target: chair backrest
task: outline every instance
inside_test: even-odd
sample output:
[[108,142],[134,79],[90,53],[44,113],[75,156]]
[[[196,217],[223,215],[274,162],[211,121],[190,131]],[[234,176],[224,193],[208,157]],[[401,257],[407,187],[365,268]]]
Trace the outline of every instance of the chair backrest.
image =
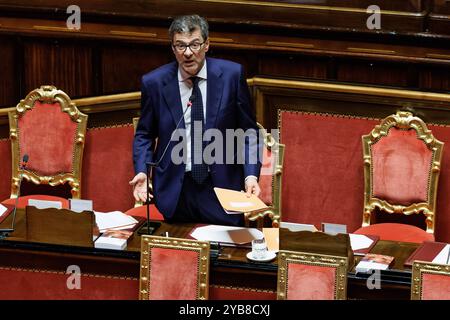
[[277,296],[278,300],[345,300],[347,295],[347,279],[348,259],[345,257],[319,254],[299,252],[280,250],[278,260],[278,273]]
[[208,242],[193,240],[151,236],[142,236],[141,249],[140,287],[139,298],[142,300],[204,300],[208,299],[209,289],[209,274],[210,246]]
[[258,136],[263,137],[264,147],[262,151],[262,164],[261,173],[259,179],[259,184],[261,189],[261,193],[260,197],[265,204],[269,206],[269,209],[265,211],[256,213],[246,213],[246,219],[252,221],[262,219],[267,215],[272,220],[272,227],[278,227],[281,219],[281,191],[282,183],[283,165],[285,149],[285,145],[278,142],[278,137],[275,137],[264,128],[261,124],[257,123],[259,129],[261,134]]
[[370,225],[372,213],[377,209],[383,212],[410,215],[414,213],[421,213],[425,214],[426,231],[434,234],[435,221],[436,195],[442,155],[443,143],[436,139],[423,121],[409,112],[400,111],[395,114],[388,116],[367,135],[362,136],[363,151],[365,188],[363,218],[363,227]]
[[[37,185],[42,184],[53,186],[68,183],[71,188],[72,198],[80,198],[81,190],[81,177],[82,161],[88,116],[80,112],[67,94],[53,86],[46,85],[32,91],[16,106],[15,110],[9,113],[10,135],[12,150],[12,177],[11,198],[17,197],[19,180],[22,174],[24,179],[32,182]],[[24,155],[29,155],[29,161],[27,167],[22,170],[21,163]]]
[[450,300],[450,265],[445,265],[426,262],[418,261],[413,262],[412,273],[411,296],[411,300]]

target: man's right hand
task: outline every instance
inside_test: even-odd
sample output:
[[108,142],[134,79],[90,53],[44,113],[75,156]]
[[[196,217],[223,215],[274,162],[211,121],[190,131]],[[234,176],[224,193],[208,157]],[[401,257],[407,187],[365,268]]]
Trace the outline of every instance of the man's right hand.
[[[140,201],[145,203],[147,200],[147,177],[145,173],[140,172],[128,183],[133,186],[133,195],[136,201]],[[153,198],[153,196],[150,192],[150,198]]]

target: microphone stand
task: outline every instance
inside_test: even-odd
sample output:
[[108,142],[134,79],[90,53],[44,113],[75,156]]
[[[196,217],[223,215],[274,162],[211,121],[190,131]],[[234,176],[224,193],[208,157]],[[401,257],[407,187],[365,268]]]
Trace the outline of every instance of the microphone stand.
[[164,157],[172,140],[174,134],[178,128],[186,113],[188,109],[192,106],[192,102],[195,98],[195,95],[191,95],[188,102],[187,107],[178,121],[175,129],[172,133],[170,139],[166,145],[159,159],[155,162],[147,162],[146,165],[147,183],[146,190],[147,198],[146,205],[146,209],[147,221],[138,229],[137,234],[140,235],[151,235],[160,227],[162,223],[158,221],[150,221],[150,186],[149,180],[150,178],[151,168],[157,168]]
[[[147,162],[146,165],[147,183],[146,190],[147,198],[146,205],[146,209],[147,221],[140,227],[138,231],[137,230],[138,235],[152,235],[155,231],[157,229],[161,226],[161,222],[155,221],[150,221],[150,186],[149,179],[151,171],[151,168],[155,168],[159,165],[159,161],[155,162]],[[165,151],[163,154],[164,155]]]

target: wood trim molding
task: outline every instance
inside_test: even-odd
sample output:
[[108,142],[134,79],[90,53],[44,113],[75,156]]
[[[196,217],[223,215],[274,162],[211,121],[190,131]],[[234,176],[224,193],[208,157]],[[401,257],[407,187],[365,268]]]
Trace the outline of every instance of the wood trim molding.
[[450,94],[433,93],[429,92],[406,90],[382,88],[363,86],[326,83],[290,80],[274,79],[259,77],[254,77],[252,82],[253,86],[262,86],[295,89],[303,89],[333,92],[341,92],[365,95],[371,95],[387,97],[394,97],[418,100],[446,102],[450,103]]

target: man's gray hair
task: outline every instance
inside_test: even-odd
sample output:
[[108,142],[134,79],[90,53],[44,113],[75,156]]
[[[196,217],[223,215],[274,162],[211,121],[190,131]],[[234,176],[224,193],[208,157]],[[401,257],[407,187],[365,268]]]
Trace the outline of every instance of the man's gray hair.
[[197,15],[186,15],[180,16],[175,18],[172,23],[169,29],[169,36],[172,41],[175,33],[191,33],[198,29],[200,29],[203,40],[206,41],[208,37],[209,31],[208,32],[209,27],[207,22],[204,18]]

